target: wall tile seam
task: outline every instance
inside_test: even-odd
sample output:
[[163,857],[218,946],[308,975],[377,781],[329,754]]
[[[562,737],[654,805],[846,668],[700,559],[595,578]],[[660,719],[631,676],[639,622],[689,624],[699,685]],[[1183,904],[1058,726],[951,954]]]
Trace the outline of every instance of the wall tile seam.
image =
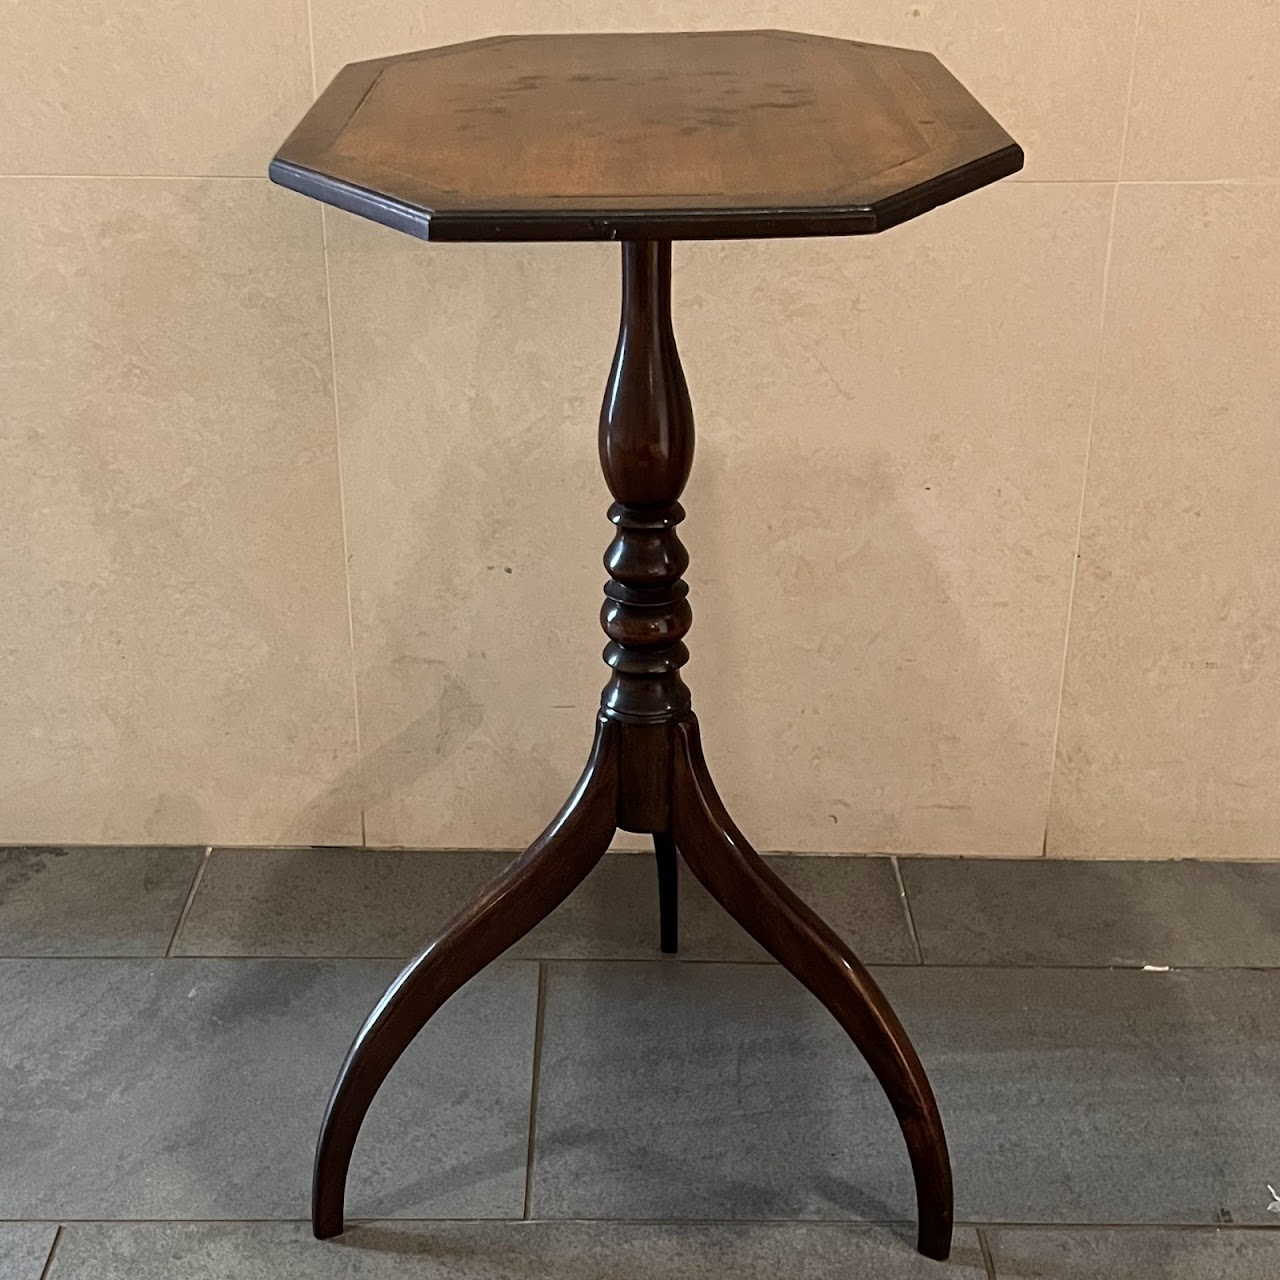
[[[1223,176],[1210,178],[1182,176],[1124,179],[1092,177],[1027,178],[1015,176],[1003,180],[1001,186],[1029,187],[1046,186],[1076,186],[1145,187],[1163,186],[1246,187],[1280,187],[1280,177]],[[183,172],[163,173],[138,172],[130,173],[21,172],[0,172],[0,181],[23,181],[216,182],[270,182],[264,165],[262,173],[244,174],[216,174]]]
[[1072,560],[1061,660],[1058,696],[1052,737],[1044,811],[1044,836],[1041,857],[1049,858],[1054,788],[1057,781],[1057,761],[1067,674],[1071,644],[1071,632],[1080,561],[1088,488],[1089,470],[1105,354],[1106,324],[1117,212],[1129,132],[1142,14],[1142,0],[1136,0],[1129,72],[1115,182],[1113,188],[1101,277],[1096,358],[1082,470],[1076,535]]

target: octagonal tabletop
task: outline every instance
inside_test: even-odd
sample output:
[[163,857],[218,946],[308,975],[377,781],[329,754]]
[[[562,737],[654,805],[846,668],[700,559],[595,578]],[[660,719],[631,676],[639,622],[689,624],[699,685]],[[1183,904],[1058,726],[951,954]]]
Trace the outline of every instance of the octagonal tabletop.
[[427,240],[675,239],[866,233],[882,230],[1021,169],[1022,150],[931,53],[783,31],[698,32],[502,36],[347,65],[330,84],[272,160],[269,175],[283,185]]

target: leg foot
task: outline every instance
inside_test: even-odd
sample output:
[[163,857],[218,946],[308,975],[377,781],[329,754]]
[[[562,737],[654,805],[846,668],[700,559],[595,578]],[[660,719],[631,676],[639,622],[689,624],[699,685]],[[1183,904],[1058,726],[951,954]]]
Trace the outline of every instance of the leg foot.
[[924,1069],[896,1015],[868,973],[836,934],[772,873],[737,830],[714,789],[702,752],[696,721],[691,718],[678,726],[674,767],[673,836],[692,871],[729,914],[827,1007],[862,1053],[889,1098],[906,1140],[914,1175],[918,1213],[918,1248],[923,1255],[940,1260],[948,1256],[952,1234],[953,1198],[950,1165],[942,1123]]
[[658,872],[660,919],[660,945],[662,953],[675,954],[678,950],[678,869],[676,844],[669,834],[655,834],[653,838]]
[[342,1232],[346,1178],[358,1132],[374,1096],[398,1058],[429,1019],[466,982],[528,932],[566,898],[600,860],[615,830],[618,783],[617,726],[601,719],[588,765],[573,795],[541,837],[476,900],[453,917],[440,934],[396,979],[360,1030],[341,1069],[323,1120],[314,1163],[312,1208],[313,1234],[322,1239]]

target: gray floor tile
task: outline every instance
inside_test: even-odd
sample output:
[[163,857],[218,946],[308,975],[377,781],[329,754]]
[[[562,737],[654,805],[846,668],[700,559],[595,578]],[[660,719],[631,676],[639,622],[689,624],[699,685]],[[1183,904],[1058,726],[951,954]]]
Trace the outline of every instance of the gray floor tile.
[[959,1231],[952,1265],[940,1266],[915,1256],[904,1242],[889,1230],[837,1224],[788,1224],[692,1226],[591,1223],[426,1224],[376,1223],[356,1228],[329,1242],[315,1242],[302,1224],[152,1224],[67,1227],[49,1280],[229,1280],[255,1276],[281,1280],[664,1280],[677,1276],[684,1280],[777,1280],[854,1280],[984,1280],[975,1233]]
[[0,847],[0,956],[84,955],[109,956],[163,956],[179,918],[203,850],[184,848],[90,848]]
[[0,1223],[0,1280],[41,1280],[45,1264],[57,1230],[54,1225],[34,1224]]
[[[0,1218],[77,1219],[152,1218],[302,1218],[308,1213],[310,1161],[323,1104],[350,1039],[395,971],[395,964],[353,961],[0,961]],[[446,1006],[394,1069],[369,1114],[353,1164],[348,1208],[355,1217],[519,1217],[523,1201],[537,975],[535,965],[505,964],[491,969]]]
[[919,858],[899,861],[926,964],[1250,966],[1280,967],[1280,863],[1156,862],[1073,862],[1050,860]]
[[[825,919],[865,963],[911,964],[916,957],[891,859],[881,857],[779,855],[765,858],[772,870]],[[689,959],[765,959],[767,954],[752,941],[687,872],[682,887],[690,937],[681,952]]]
[[[420,948],[447,918],[514,859],[511,853],[336,850],[215,850],[178,941],[177,954],[408,956]],[[657,877],[651,856],[612,853],[565,904],[510,954],[525,958],[648,958],[658,955]],[[865,960],[884,963],[911,962],[914,954],[889,859],[781,857],[769,859],[775,870],[841,932]],[[681,894],[682,956],[693,959],[765,959],[764,955],[682,867]]]
[[[952,1147],[960,1220],[1008,1222],[1270,1222],[1259,1192],[1274,1176],[1280,1129],[1280,972],[1208,970],[1154,974],[1120,970],[940,969],[906,967],[878,972],[934,1079]],[[907,1160],[890,1108],[842,1033],[814,1000],[775,966],[563,964],[549,968],[533,1182],[535,1217],[901,1219],[915,1214]]]
[[1073,1230],[1027,1229],[999,1229],[986,1231],[998,1280],[1275,1280],[1280,1274],[1280,1230],[1221,1230],[1122,1228],[1110,1229],[1082,1228]]
[[424,946],[441,924],[513,860],[513,853],[473,852],[418,853],[413,851],[305,849],[215,849],[177,941],[174,954],[264,956],[372,956],[406,958]]
[[[610,854],[579,890],[522,944],[515,953],[555,959],[646,959],[659,955],[656,870],[651,856]],[[888,858],[775,856],[766,859],[771,868],[834,927],[865,960],[878,963],[911,963],[914,951],[891,862]],[[682,863],[679,884],[680,957],[691,960],[769,960],[767,954],[724,912]]]

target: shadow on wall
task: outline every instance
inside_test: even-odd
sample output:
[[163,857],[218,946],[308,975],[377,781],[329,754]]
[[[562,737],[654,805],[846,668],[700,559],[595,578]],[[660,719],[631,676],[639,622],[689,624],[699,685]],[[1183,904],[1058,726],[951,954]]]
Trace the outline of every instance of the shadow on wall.
[[[339,215],[332,220],[330,242],[362,745],[362,769],[313,801],[312,813],[340,808],[358,795],[371,843],[381,846],[508,847],[530,841],[560,807],[587,758],[604,670],[597,657],[605,642],[597,623],[609,497],[596,461],[595,424],[612,350],[617,308],[616,246],[550,246],[531,256],[519,245],[427,246]],[[293,844],[307,819],[300,814],[280,833],[280,842]]]
[[[819,843],[831,851],[1038,852],[1040,830],[1027,830],[1028,808],[1042,816],[1047,804],[1048,747],[1037,770],[1036,749],[972,621],[1000,601],[961,609],[931,547],[920,534],[885,455],[872,455],[866,473],[841,477],[842,501],[836,508],[789,508],[731,543],[716,512],[733,483],[706,444],[700,457],[702,510],[688,521],[696,631],[690,642],[694,656],[686,672],[702,721],[713,771],[740,825],[765,848],[813,847],[812,827],[789,837],[772,812],[802,806],[831,831]],[[299,813],[277,842],[296,845],[302,833],[337,827],[343,814],[459,783],[449,764],[481,728],[486,714],[466,677],[487,685],[485,665],[517,662],[522,641],[512,631],[492,637],[487,657],[468,656],[473,672],[454,673],[442,659],[404,659],[434,670],[412,686],[438,689],[436,700]],[[562,776],[530,746],[521,759],[530,769],[526,837],[530,841],[554,815],[578,776],[573,765]],[[802,671],[805,695],[797,701],[770,677],[776,665]],[[775,465],[779,486],[801,483],[812,463],[779,457]],[[595,709],[586,703],[570,710],[585,761]],[[544,732],[567,721],[564,708],[548,713],[532,688],[527,717],[545,717]],[[595,618],[581,619],[582,648],[595,651]],[[959,702],[972,711],[961,726],[943,714]],[[483,805],[485,788],[470,796],[449,796],[450,804]],[[1035,796],[1033,803],[1010,803],[1010,793]],[[740,577],[732,572],[735,553],[746,565]]]
[[283,846],[299,844],[301,833],[337,828],[353,809],[361,811],[416,788],[426,788],[480,725],[484,714],[462,681],[445,672],[439,701],[388,741],[362,757],[357,764],[343,771],[329,788],[301,811],[276,842]]
[[[920,524],[936,521],[928,484],[915,493],[887,451],[869,452],[852,461],[796,442],[775,452],[767,472],[779,495],[814,495],[757,508],[744,520],[735,457],[716,450],[714,440],[704,443],[695,473],[690,532],[695,628],[690,674],[713,769],[730,809],[758,845],[833,851],[1039,854],[1047,805],[1050,742],[1039,742],[980,631],[983,615],[1009,607],[1006,601],[970,600],[965,606]],[[798,840],[774,814],[799,809],[814,817]]]
[[[562,804],[585,758],[604,671],[597,620],[608,496],[595,464],[594,424],[608,366],[617,296],[614,254],[596,250],[585,305],[577,250],[549,249],[530,260],[505,247],[458,256],[346,221],[333,239],[335,297],[356,286],[422,318],[412,330],[355,315],[339,333],[339,374],[347,461],[380,503],[356,503],[351,541],[364,759],[280,832],[286,846],[353,805],[368,814],[373,845],[509,847],[529,842]],[[1044,627],[1024,601],[982,597],[985,584],[1064,578],[1067,565],[1026,566],[971,509],[987,496],[956,443],[931,444],[917,425],[911,447],[884,446],[885,423],[859,423],[863,399],[793,336],[782,354],[783,374],[838,408],[827,420],[786,434],[769,427],[786,397],[775,379],[757,387],[760,404],[744,408],[735,374],[758,369],[760,352],[732,350],[728,374],[705,363],[721,355],[720,320],[676,275],[676,328],[686,310],[696,360],[685,359],[698,425],[697,456],[685,500],[694,622],[688,675],[718,785],[749,838],[764,849],[1038,854],[1042,846],[1050,767],[1053,690],[1037,681],[1057,660],[1026,662],[1027,648],[1043,645]],[[448,322],[447,308],[423,314],[421,298],[455,298],[469,328]],[[422,437],[383,429],[411,411],[426,421]],[[746,325],[764,347],[777,339],[770,324]],[[546,368],[567,352],[568,368]],[[724,418],[745,410],[746,426]]]

